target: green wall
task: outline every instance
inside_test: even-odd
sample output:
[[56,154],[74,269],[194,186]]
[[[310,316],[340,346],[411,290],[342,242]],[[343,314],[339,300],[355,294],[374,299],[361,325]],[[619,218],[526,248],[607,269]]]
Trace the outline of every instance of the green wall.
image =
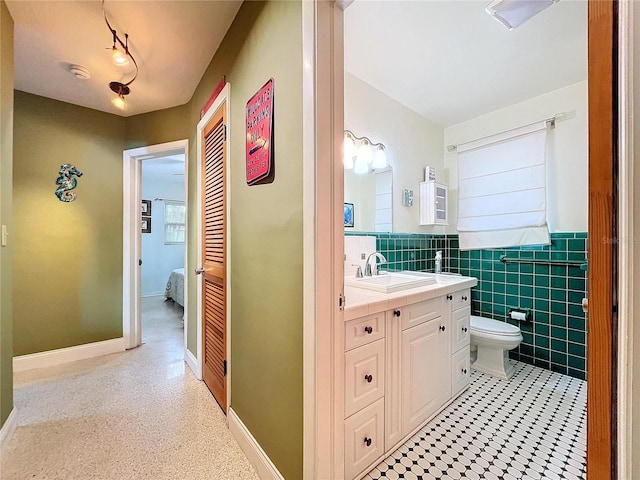
[[[13,60],[14,56],[13,43],[13,22],[8,10],[4,1],[0,0],[0,223],[8,226],[10,234],[13,228],[11,207],[12,203],[13,122]],[[3,426],[13,407],[12,334],[12,308],[11,271],[12,247],[15,243],[15,239],[11,238],[7,247],[0,247],[0,406],[0,428]]]
[[[139,146],[175,140],[183,130],[190,142],[189,163],[189,203],[195,206],[196,150],[196,129],[201,109],[224,74],[231,85],[230,100],[230,144],[229,161],[231,174],[230,197],[231,219],[232,356],[231,361],[232,395],[231,406],[249,429],[281,473],[288,479],[302,479],[302,398],[303,394],[302,345],[302,12],[300,2],[245,2],[190,101],[186,130],[179,129],[175,123],[179,121],[176,109],[128,118],[129,146]],[[245,183],[245,106],[247,101],[272,76],[275,82],[275,135],[276,175],[273,184],[249,187]],[[189,272],[195,268],[195,231],[189,230]],[[196,353],[196,323],[189,322],[188,349]],[[191,288],[187,302],[188,311],[195,312],[196,292]],[[195,225],[195,209],[190,209],[189,224]]]
[[[245,2],[188,104],[127,119],[20,92],[15,93],[14,213],[17,221],[12,238],[16,247],[13,272],[14,302],[14,348],[16,356],[122,336],[122,150],[187,138],[189,142],[189,203],[195,206],[196,132],[200,111],[224,74],[231,85],[229,143],[231,229],[232,389],[231,405],[286,479],[302,478],[303,389],[302,350],[302,15],[301,2],[275,1],[271,2]],[[273,184],[248,187],[244,179],[245,102],[272,76],[275,81],[275,137],[276,175]],[[57,172],[62,163],[72,163],[84,173],[76,190],[79,199],[64,205],[54,195]],[[195,232],[190,230],[188,271],[195,269]],[[188,348],[196,352],[196,323],[189,321]],[[188,312],[195,312],[196,292],[191,288],[187,302]],[[189,225],[195,225],[195,209],[189,211]]]
[[[13,274],[14,354],[21,355],[121,337],[122,333],[122,158],[126,126],[124,118],[17,91],[15,97],[13,199],[15,224],[12,237],[14,248]],[[64,163],[72,163],[84,174],[78,181],[76,201],[68,203],[60,202],[54,194],[59,168]]]

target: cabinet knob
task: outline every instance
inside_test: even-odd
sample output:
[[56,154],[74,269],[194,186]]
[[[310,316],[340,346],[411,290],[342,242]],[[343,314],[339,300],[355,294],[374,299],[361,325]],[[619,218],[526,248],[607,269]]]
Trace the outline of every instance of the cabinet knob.
[[449,295],[446,296],[447,300],[452,300],[453,298],[453,296],[449,294]]
[[467,374],[467,369],[465,368],[463,368],[462,371],[463,374]]
[[374,329],[370,326],[366,326],[364,329],[364,331],[368,334],[372,334],[373,330]]
[[366,374],[368,375],[364,375],[366,376],[364,377],[367,382],[367,383],[371,383],[373,379],[372,375],[370,374]]
[[394,310],[393,315],[397,317],[400,317],[401,313],[401,311],[399,310]]
[[442,325],[439,328],[440,331],[444,332],[446,330],[446,326]]
[[365,437],[364,440],[364,442],[367,447],[371,446],[372,442],[372,439],[367,437]]
[[468,330],[468,328],[466,327],[462,327],[462,330],[465,334]]
[[466,296],[462,296],[461,299],[466,302],[468,299],[468,297]]

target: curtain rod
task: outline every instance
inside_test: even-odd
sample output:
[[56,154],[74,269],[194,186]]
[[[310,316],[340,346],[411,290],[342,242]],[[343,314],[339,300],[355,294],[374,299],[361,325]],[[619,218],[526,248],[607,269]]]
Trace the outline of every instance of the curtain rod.
[[176,202],[180,202],[184,203],[184,200],[169,199],[163,198],[159,198],[157,197],[153,200],[156,201],[167,201]]
[[554,129],[556,121],[561,121],[566,119],[566,113],[562,112],[555,115],[546,119],[534,122],[524,125],[486,136],[473,140],[459,144],[455,145],[447,145],[447,152],[452,152],[456,151],[458,147],[480,140],[492,137],[492,136],[504,134],[513,131],[531,126],[544,122],[548,128]]

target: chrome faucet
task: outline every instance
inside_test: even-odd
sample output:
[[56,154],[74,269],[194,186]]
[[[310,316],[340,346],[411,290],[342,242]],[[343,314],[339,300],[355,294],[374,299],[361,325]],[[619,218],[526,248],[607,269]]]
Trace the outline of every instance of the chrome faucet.
[[[385,257],[381,253],[377,252],[372,252],[368,257],[365,263],[365,269],[364,276],[370,276],[379,274],[378,267],[379,264],[376,262],[376,258],[380,260],[380,264],[384,264],[388,262]],[[374,261],[373,274],[370,260],[374,256]]]

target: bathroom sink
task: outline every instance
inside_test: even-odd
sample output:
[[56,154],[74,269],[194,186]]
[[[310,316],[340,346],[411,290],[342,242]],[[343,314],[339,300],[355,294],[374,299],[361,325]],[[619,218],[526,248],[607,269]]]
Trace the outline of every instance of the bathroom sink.
[[437,278],[432,274],[413,275],[408,272],[381,272],[380,275],[376,275],[369,277],[358,278],[352,277],[347,277],[344,284],[360,288],[367,289],[384,293],[391,293],[413,288],[435,284],[437,283]]

